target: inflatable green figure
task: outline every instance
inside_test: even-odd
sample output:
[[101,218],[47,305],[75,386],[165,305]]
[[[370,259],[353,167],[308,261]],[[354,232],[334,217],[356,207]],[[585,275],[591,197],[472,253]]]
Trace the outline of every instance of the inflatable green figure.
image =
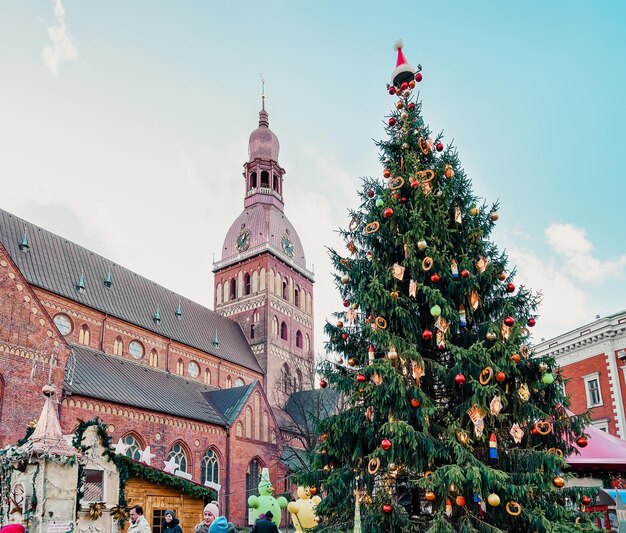
[[281,514],[281,510],[287,507],[288,502],[285,497],[274,498],[272,495],[274,489],[269,477],[269,472],[267,468],[263,468],[258,486],[259,496],[251,495],[248,499],[248,506],[253,509],[253,521],[257,520],[260,514],[264,514],[271,510],[273,516],[272,521],[278,527],[280,526]]

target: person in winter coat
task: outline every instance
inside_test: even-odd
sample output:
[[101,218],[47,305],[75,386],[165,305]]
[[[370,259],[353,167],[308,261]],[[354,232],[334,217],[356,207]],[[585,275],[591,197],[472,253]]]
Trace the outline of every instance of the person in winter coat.
[[143,509],[140,505],[136,505],[129,509],[130,525],[127,533],[152,533],[152,529],[146,519],[143,515]]
[[236,533],[236,527],[232,523],[228,522],[224,516],[220,516],[214,521],[209,528],[209,533]]
[[179,524],[179,521],[176,517],[175,511],[171,510],[166,510],[164,514],[164,519],[162,523],[162,533],[183,533],[181,528]]
[[203,516],[203,522],[196,525],[194,529],[194,533],[208,533],[209,529],[211,525],[219,515],[219,508],[217,502],[213,501],[204,507]]
[[273,514],[271,511],[267,511],[263,519],[259,518],[255,523],[250,533],[279,533],[277,526],[272,522]]

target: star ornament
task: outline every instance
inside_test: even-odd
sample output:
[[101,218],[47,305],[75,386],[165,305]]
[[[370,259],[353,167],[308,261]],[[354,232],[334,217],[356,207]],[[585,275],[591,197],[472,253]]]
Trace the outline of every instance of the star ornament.
[[113,447],[115,453],[121,455],[125,455],[127,451],[130,447],[130,445],[124,443],[120,437],[118,441]]
[[150,448],[150,446],[147,446],[144,450],[140,452],[140,461],[150,466],[151,465],[151,461],[156,455],[151,453]]
[[164,466],[163,470],[169,473],[174,474],[175,472],[179,467],[178,463],[177,463],[175,458],[171,457],[168,461],[164,461]]

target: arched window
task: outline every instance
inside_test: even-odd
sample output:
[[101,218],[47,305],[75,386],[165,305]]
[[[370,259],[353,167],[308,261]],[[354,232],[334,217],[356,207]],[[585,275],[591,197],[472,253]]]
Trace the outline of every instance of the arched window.
[[300,307],[300,293],[299,288],[297,285],[294,290],[294,304],[296,307]]
[[258,322],[260,318],[260,314],[258,310],[259,309],[255,309],[255,310],[253,313],[253,322]]
[[252,172],[251,177],[251,188],[256,188],[257,186],[257,174],[256,172]]
[[178,359],[176,365],[176,374],[183,376],[184,374],[184,364],[182,359]]
[[113,347],[113,354],[119,356],[123,355],[123,341],[120,335],[114,340]]
[[79,343],[83,345],[89,346],[90,340],[90,331],[89,327],[85,324],[83,324],[80,329],[79,332]]
[[302,390],[303,386],[303,378],[301,370],[298,368],[296,371],[296,384],[297,390]]
[[216,297],[216,302],[217,304],[221,304],[222,302],[222,284],[217,282],[215,292],[216,294],[215,299]]
[[260,396],[257,391],[254,396],[254,440],[260,440],[261,434],[261,427],[260,400]]
[[236,299],[237,295],[237,283],[235,278],[234,278],[230,280],[230,289],[229,300],[231,300]]
[[156,350],[157,349],[152,349],[149,355],[149,365],[153,367],[158,367],[158,354]]
[[282,390],[287,393],[291,392],[292,380],[289,367],[286,362],[281,369],[281,380]]
[[207,481],[217,484],[219,484],[219,463],[217,455],[211,448],[205,454],[202,460],[201,473],[201,484],[203,484]]
[[260,280],[259,285],[259,290],[263,291],[264,289],[265,291],[266,281],[266,273],[265,268],[262,268],[259,276]]
[[244,274],[244,294],[246,295],[250,295],[251,293],[251,277],[249,273]]
[[245,383],[244,382],[242,378],[237,378],[235,382],[235,387],[239,387],[244,386]]
[[278,320],[276,316],[275,315],[272,319],[272,333],[277,336],[279,331],[279,324]]
[[262,171],[261,174],[261,187],[264,187],[269,188],[269,175],[268,171]]
[[175,444],[171,449],[167,456],[166,461],[174,459],[178,465],[179,470],[187,472],[187,456],[183,447],[179,444]]
[[259,290],[259,275],[257,271],[255,270],[252,275],[252,293],[257,293]]
[[283,321],[280,326],[280,335],[281,339],[286,340],[288,340],[288,335],[287,324]]
[[232,388],[232,379],[230,375],[226,377],[226,388]]
[[244,495],[244,510],[247,506],[248,497],[257,493],[258,484],[260,480],[261,466],[257,459],[253,459],[249,464],[248,469],[246,473],[246,491]]
[[287,280],[283,280],[282,285],[282,297],[283,299],[288,300],[288,285]]
[[273,178],[273,190],[276,190],[274,191],[279,192],[279,182],[278,178],[274,173]]
[[262,440],[266,442],[270,441],[269,440],[269,417],[267,411],[264,411],[263,415],[262,432]]
[[125,455],[135,460],[141,460],[141,446],[137,439],[131,434],[129,434],[121,440],[123,443],[129,446],[125,453]]
[[246,407],[245,416],[245,437],[249,439],[252,438],[252,410],[249,405]]
[[229,298],[229,285],[228,281],[224,281],[223,286],[223,301],[224,303],[228,302]]
[[310,338],[308,333],[306,334],[305,335],[305,350],[307,353],[310,352],[311,348]]
[[204,382],[205,384],[210,385],[211,383],[211,373],[209,369],[207,368],[206,367],[204,374]]
[[301,348],[303,347],[303,338],[302,334],[300,330],[299,329],[296,333],[296,347]]
[[251,324],[250,329],[250,338],[251,340],[255,338],[255,325],[253,324]]

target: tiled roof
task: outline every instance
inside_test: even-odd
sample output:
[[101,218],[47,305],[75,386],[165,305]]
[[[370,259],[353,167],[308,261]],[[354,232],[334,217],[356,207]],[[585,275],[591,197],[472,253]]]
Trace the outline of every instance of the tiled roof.
[[224,419],[202,395],[213,388],[160,370],[152,368],[100,352],[78,345],[71,345],[72,355],[68,361],[65,376],[64,390],[69,393],[105,400],[124,405],[132,406],[222,426],[227,425]]
[[229,424],[232,424],[241,411],[247,400],[259,381],[256,380],[247,385],[243,386],[204,392],[202,394],[205,399],[210,402],[215,409],[226,419]]
[[[263,372],[240,327],[237,323],[175,293],[99,255],[0,209],[0,240],[28,282],[33,285],[189,346],[214,355],[259,373]],[[30,249],[26,254],[20,248],[25,231]],[[81,293],[75,288],[82,274],[84,278],[85,291]],[[158,307],[161,319],[159,325],[154,322],[154,314]],[[104,282],[110,271],[112,280],[111,286],[107,287]],[[217,330],[220,348],[215,349],[213,342]],[[176,314],[180,302],[182,313],[179,319]]]

